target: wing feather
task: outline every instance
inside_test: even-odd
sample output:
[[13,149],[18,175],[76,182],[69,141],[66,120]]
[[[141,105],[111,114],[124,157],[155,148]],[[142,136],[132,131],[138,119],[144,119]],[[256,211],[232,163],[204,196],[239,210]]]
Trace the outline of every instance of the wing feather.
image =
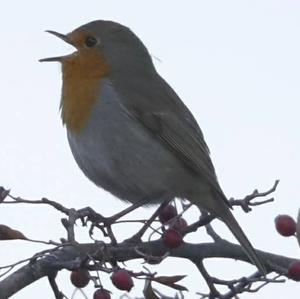
[[[121,90],[120,95],[122,98],[122,104],[127,114],[136,119],[153,134],[154,134],[167,146],[171,149],[174,153],[184,164],[209,183],[212,189],[216,192],[228,203],[226,198],[219,185],[211,159],[208,147],[204,139],[202,132],[193,116],[189,110],[169,85],[156,73],[154,77],[150,76],[147,81],[145,78],[131,78],[123,85],[118,85],[118,90]],[[127,84],[131,85],[130,89]],[[120,80],[115,81],[120,83]]]

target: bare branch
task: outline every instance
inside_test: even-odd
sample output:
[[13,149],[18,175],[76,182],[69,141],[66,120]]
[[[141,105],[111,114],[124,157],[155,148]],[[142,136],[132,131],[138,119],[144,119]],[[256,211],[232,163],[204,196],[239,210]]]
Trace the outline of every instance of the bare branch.
[[[58,271],[65,268],[70,269],[70,265],[74,265],[75,260],[78,265],[90,257],[103,263],[110,262],[112,258],[119,262],[122,262],[134,259],[141,258],[140,252],[155,256],[162,256],[168,252],[170,256],[189,259],[197,265],[205,258],[229,258],[244,261],[250,263],[241,246],[225,241],[214,243],[191,244],[185,243],[180,247],[176,249],[168,250],[163,244],[161,240],[156,241],[140,243],[138,247],[139,252],[127,242],[119,244],[116,246],[110,244],[100,245],[96,243],[67,245],[63,247],[52,250],[50,254],[39,255],[39,258],[20,268],[0,282],[0,288],[1,290],[0,299],[6,298],[16,293],[16,292],[44,276],[54,275]],[[294,259],[261,251],[257,251],[264,262],[268,272],[274,271],[281,275],[286,275],[288,266]],[[272,267],[276,264],[276,268]],[[280,273],[278,273],[278,269],[280,269]]]
[[24,199],[20,197],[15,197],[10,194],[9,193],[7,197],[12,199],[11,201],[7,200],[4,200],[3,203],[8,204],[16,204],[20,203],[33,204],[45,204],[49,205],[53,207],[57,210],[67,215],[69,215],[69,213],[70,209],[67,208],[62,205],[61,204],[54,201],[52,201],[46,198],[42,198],[41,200],[30,200]]
[[195,263],[198,269],[202,275],[206,282],[210,290],[210,298],[216,298],[220,297],[220,294],[216,288],[214,284],[214,282],[212,278],[207,271],[204,266],[202,261],[199,261]]
[[241,199],[237,199],[231,198],[229,199],[229,203],[233,206],[241,206],[242,209],[246,212],[252,211],[251,210],[250,206],[256,206],[275,201],[274,200],[274,198],[271,198],[257,202],[252,202],[252,200],[257,198],[264,197],[276,191],[277,187],[279,183],[279,180],[276,180],[273,186],[268,190],[264,192],[260,192],[259,193],[257,189],[254,190],[252,194],[246,196],[245,198]]
[[[31,258],[0,268],[6,271],[0,277],[5,277],[0,283],[0,299],[9,297],[28,285],[41,278],[47,276],[56,299],[66,298],[59,289],[55,281],[56,273],[63,269],[74,270],[80,268],[85,268],[90,271],[97,271],[98,276],[92,276],[95,286],[101,286],[99,271],[110,273],[119,267],[119,263],[130,260],[143,258],[145,262],[150,264],[159,263],[168,256],[188,259],[194,263],[204,278],[210,290],[209,294],[200,294],[201,298],[218,299],[238,298],[238,294],[245,292],[256,292],[267,284],[282,282],[281,276],[287,276],[287,270],[289,265],[294,259],[257,250],[258,254],[264,263],[268,273],[274,272],[279,274],[273,278],[263,277],[256,273],[250,276],[228,281],[212,277],[204,266],[203,260],[210,258],[228,258],[252,263],[248,259],[240,245],[236,245],[221,238],[210,224],[215,217],[201,210],[201,216],[199,220],[191,224],[181,231],[183,236],[204,226],[214,242],[210,243],[194,244],[184,243],[176,249],[169,249],[164,245],[162,240],[151,241],[151,237],[159,235],[166,229],[165,225],[172,226],[183,214],[186,210],[190,208],[191,204],[182,202],[182,212],[158,229],[152,226],[160,212],[169,202],[162,203],[148,220],[133,220],[142,224],[137,233],[127,240],[119,244],[112,230],[113,225],[127,221],[117,221],[121,217],[145,203],[142,201],[110,217],[105,217],[88,207],[78,210],[67,208],[57,202],[43,198],[39,200],[29,200],[12,196],[8,190],[0,189],[0,203],[14,204],[18,203],[33,204],[46,204],[53,207],[67,216],[61,220],[67,232],[67,241],[62,240],[62,244],[51,241],[47,242],[31,240],[29,241],[44,243],[57,246],[55,248],[44,250],[38,253]],[[267,196],[276,190],[279,181],[276,181],[273,187],[264,193],[256,190],[251,194],[240,200],[231,199],[230,204],[241,206],[246,212],[251,210],[250,206],[260,205],[272,201],[272,198],[255,202],[251,200],[260,197]],[[89,234],[95,243],[80,244],[76,242],[74,226],[79,218],[84,226],[90,225]],[[160,282],[155,273],[141,272],[137,273],[127,270],[134,278]],[[98,241],[92,238],[94,228],[99,228],[103,235],[110,238],[111,244]],[[152,229],[148,242],[142,242],[142,237],[148,229]],[[229,291],[222,295],[217,288],[218,285],[228,286]],[[174,283],[172,287],[178,290],[187,290],[184,286]],[[28,264],[11,273],[19,263],[29,262]]]
[[52,276],[48,276],[48,280],[50,285],[52,289],[56,299],[60,299],[67,298],[61,291],[60,292],[55,279],[56,275]]

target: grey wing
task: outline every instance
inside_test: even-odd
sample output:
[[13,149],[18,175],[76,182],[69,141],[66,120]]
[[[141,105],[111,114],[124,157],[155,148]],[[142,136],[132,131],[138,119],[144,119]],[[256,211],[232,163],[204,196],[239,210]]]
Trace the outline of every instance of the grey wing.
[[215,191],[227,202],[227,200],[218,183],[214,169],[205,143],[203,139],[197,137],[193,131],[183,122],[172,114],[166,113],[157,113],[145,113],[144,115],[140,115],[138,118],[151,132],[155,134],[166,144],[167,144],[177,157],[191,169],[196,173],[208,181],[213,189]]
[[128,94],[124,100],[124,106],[128,113],[135,118],[153,134],[160,138],[164,144],[166,144],[182,162],[196,173],[208,181],[214,191],[216,192],[228,203],[226,198],[218,183],[214,168],[209,155],[209,150],[202,133],[194,117],[170,86],[160,77],[156,77],[156,80],[148,80],[146,85],[144,84],[145,80],[139,81],[137,78],[133,87],[134,93]]

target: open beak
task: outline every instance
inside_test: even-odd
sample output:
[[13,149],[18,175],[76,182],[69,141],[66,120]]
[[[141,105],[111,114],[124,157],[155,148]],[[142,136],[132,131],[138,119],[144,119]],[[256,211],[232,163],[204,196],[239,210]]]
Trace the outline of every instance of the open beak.
[[[73,46],[75,46],[74,45],[70,39],[69,39],[67,35],[62,34],[51,30],[47,30],[45,31],[59,38],[65,42]],[[51,62],[56,61],[60,62],[62,61],[64,57],[68,56],[70,55],[64,55],[66,56],[61,56],[45,58],[38,60],[41,62]]]

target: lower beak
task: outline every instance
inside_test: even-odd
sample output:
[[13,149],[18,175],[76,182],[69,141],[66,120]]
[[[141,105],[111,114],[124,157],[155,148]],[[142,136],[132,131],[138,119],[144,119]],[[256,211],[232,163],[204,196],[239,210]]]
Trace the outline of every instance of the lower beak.
[[[74,45],[70,39],[69,39],[67,35],[62,34],[51,30],[47,30],[45,31],[59,38],[65,42],[74,46]],[[38,60],[41,62],[51,62],[56,61],[61,62],[65,56],[56,56],[58,57],[53,57],[45,58]]]

